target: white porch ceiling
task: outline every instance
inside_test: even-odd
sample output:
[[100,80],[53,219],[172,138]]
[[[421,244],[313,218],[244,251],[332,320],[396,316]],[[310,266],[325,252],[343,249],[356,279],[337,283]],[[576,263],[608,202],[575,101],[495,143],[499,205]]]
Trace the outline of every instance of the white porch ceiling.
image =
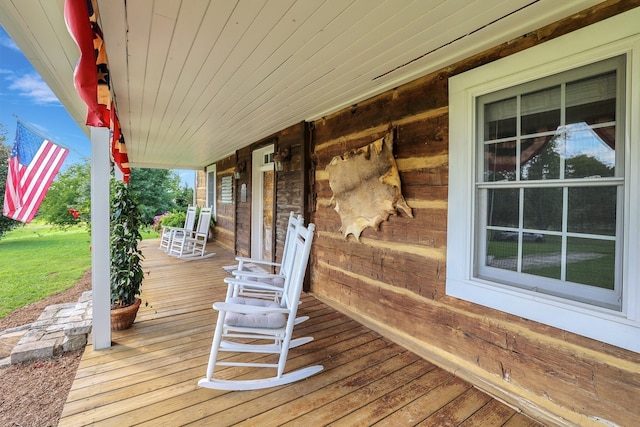
[[[592,0],[335,0],[98,0],[117,108],[132,166],[186,169],[200,169],[272,133],[304,120],[315,120],[479,52],[601,2]],[[63,16],[64,0],[0,0],[0,21],[83,130],[86,111],[73,86],[73,72],[79,53],[66,29]]]

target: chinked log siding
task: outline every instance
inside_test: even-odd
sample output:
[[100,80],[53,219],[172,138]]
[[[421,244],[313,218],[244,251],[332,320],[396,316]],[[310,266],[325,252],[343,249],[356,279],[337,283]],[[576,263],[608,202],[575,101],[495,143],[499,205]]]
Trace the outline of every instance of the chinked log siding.
[[[251,240],[251,191],[252,151],[251,147],[246,147],[236,152],[236,165],[244,165],[244,169],[241,175],[240,179],[235,180],[234,185],[235,215],[236,220],[235,227],[235,251],[236,255],[246,257],[250,256]],[[241,191],[242,185],[246,185],[246,200],[242,202],[241,195]]]
[[289,157],[284,163],[283,171],[276,173],[275,240],[276,245],[275,252],[275,261],[281,262],[289,215],[292,210],[296,214],[305,214],[304,204],[305,200],[304,188],[305,172],[305,136],[306,124],[301,122],[286,129],[271,137],[277,141],[274,151],[289,150]]
[[[221,228],[220,232],[224,234],[230,233],[235,240],[235,253],[239,256],[251,256],[251,222],[252,208],[251,204],[252,180],[252,154],[254,150],[273,144],[275,151],[289,149],[289,156],[284,165],[284,170],[276,173],[274,229],[273,239],[275,246],[274,261],[281,261],[289,214],[292,210],[296,214],[304,214],[306,198],[305,191],[309,184],[305,182],[305,168],[308,148],[306,141],[307,123],[301,122],[237,151],[233,164],[228,164],[229,160],[225,159],[217,162],[217,168],[232,173],[237,163],[246,166],[240,178],[234,181],[234,200],[235,230],[232,223],[220,224]],[[241,187],[246,184],[246,201],[241,201]],[[221,199],[218,195],[218,207]]]
[[[640,355],[547,326],[446,296],[445,285],[447,210],[457,208],[447,204],[448,172],[458,166],[448,161],[448,77],[517,52],[640,5],[638,1],[608,1],[573,16],[366,101],[314,122],[312,137],[317,167],[313,178],[316,203],[311,219],[318,227],[314,247],[311,291],[323,300],[414,351],[465,378],[502,399],[551,424],[600,425],[597,418],[621,425],[640,425]],[[413,219],[400,214],[382,223],[379,230],[365,229],[359,242],[342,237],[340,217],[329,203],[332,196],[325,168],[333,157],[366,145],[383,136],[390,126],[396,131],[394,151],[402,183],[402,192],[414,215]]]

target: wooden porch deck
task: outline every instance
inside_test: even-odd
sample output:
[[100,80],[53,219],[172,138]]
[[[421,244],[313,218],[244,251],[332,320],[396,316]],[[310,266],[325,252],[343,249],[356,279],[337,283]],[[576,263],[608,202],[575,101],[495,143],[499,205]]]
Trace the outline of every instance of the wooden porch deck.
[[225,392],[199,388],[196,381],[204,376],[216,317],[211,304],[224,298],[226,287],[222,279],[228,276],[221,267],[234,264],[233,253],[212,243],[209,249],[217,254],[207,259],[192,261],[177,260],[157,249],[158,241],[144,241],[145,269],[148,274],[143,287],[143,301],[149,301],[150,307],[142,307],[131,330],[113,333],[114,346],[98,352],[87,346],[58,426],[111,425],[123,426],[232,425],[262,426],[277,425],[303,425],[309,427],[322,425],[457,426],[534,426],[538,424],[461,380],[375,333],[310,296],[303,296],[299,314],[309,315],[310,319],[298,327],[297,333],[314,336],[315,340],[290,352],[287,370],[312,364],[324,364],[324,371],[303,381],[271,389],[243,392]]

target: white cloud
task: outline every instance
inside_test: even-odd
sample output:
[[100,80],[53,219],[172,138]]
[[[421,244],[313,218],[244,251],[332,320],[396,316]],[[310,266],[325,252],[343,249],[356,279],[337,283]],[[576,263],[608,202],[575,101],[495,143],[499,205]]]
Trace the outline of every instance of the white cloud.
[[27,97],[38,104],[58,104],[59,102],[56,96],[38,74],[34,73],[30,73],[19,76],[14,74],[6,76],[10,83],[8,88],[17,92],[21,96]]
[[3,34],[0,34],[0,45],[15,51],[17,52],[21,52],[19,48],[11,38]]

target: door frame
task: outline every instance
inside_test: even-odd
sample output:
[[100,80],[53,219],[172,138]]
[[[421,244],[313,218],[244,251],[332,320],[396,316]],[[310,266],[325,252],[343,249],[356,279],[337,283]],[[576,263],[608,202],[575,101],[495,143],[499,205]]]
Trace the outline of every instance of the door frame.
[[250,254],[253,259],[263,260],[263,233],[264,225],[263,220],[264,198],[263,191],[264,171],[274,170],[274,164],[272,160],[265,162],[265,156],[274,153],[275,146],[273,144],[254,150],[252,153],[251,204],[251,246]]

